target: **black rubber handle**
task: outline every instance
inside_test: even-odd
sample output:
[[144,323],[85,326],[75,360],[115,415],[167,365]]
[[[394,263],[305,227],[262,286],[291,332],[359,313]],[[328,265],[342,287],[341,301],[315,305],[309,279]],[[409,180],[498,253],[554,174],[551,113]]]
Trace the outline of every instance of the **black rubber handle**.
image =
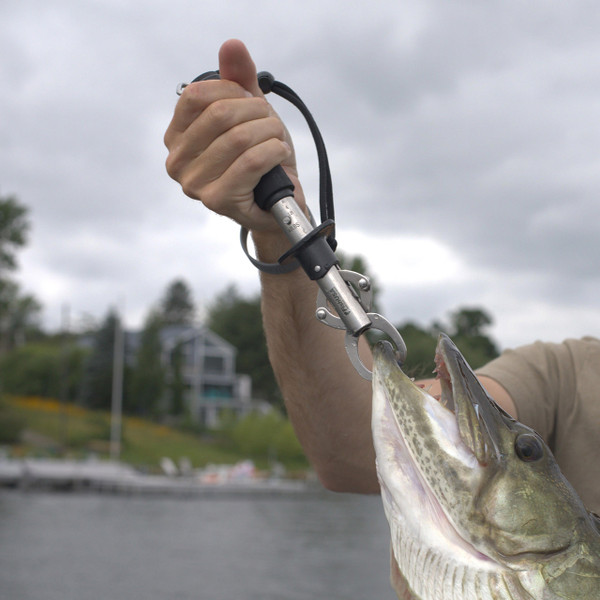
[[[278,165],[264,175],[262,177],[254,190],[254,200],[261,209],[268,211],[277,202],[283,198],[293,196],[294,186],[282,167]],[[195,78],[192,82],[221,79],[218,71],[208,71]],[[259,84],[265,77],[265,72],[261,72],[259,79]]]

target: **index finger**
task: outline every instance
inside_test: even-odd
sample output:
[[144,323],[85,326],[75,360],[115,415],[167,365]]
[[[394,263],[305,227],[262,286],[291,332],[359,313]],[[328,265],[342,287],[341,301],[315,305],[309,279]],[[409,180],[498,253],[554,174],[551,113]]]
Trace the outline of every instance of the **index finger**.
[[174,114],[165,134],[165,143],[169,146],[169,141],[174,137],[184,132],[207,107],[215,101],[227,98],[237,98],[252,97],[252,94],[236,83],[228,80],[208,80],[189,84],[184,89],[175,108]]

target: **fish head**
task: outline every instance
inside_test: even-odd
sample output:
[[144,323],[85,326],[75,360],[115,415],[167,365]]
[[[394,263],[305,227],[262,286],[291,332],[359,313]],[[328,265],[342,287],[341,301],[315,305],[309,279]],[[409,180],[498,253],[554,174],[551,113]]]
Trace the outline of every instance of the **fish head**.
[[575,544],[581,529],[590,526],[590,517],[578,496],[562,474],[550,450],[537,433],[514,419],[492,400],[450,338],[441,334],[436,349],[436,371],[442,387],[441,399],[434,398],[405,375],[397,363],[391,345],[382,341],[374,349],[373,402],[373,437],[385,511],[392,528],[392,543],[396,556],[403,551],[399,546],[403,535],[414,536],[426,545],[437,547],[440,551],[466,555],[469,560],[481,563],[493,563],[517,570],[535,568],[550,558],[566,551]]

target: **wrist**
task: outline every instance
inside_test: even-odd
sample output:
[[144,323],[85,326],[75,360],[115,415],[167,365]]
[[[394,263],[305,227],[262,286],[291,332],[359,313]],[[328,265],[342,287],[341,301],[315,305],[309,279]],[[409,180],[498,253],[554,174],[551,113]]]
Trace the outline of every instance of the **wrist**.
[[258,260],[269,263],[276,263],[278,260],[291,246],[289,241],[281,230],[275,231],[270,231],[263,230],[259,231],[251,231],[251,234],[255,248],[256,256]]
[[[291,248],[292,244],[280,227],[276,226],[274,228],[262,229],[251,228],[250,231],[254,244],[257,258],[261,261],[270,263],[277,262],[278,259]],[[297,203],[304,214],[310,220],[312,216],[305,203],[304,198],[299,182],[296,181],[296,191],[294,195]],[[274,225],[276,220],[272,217]]]

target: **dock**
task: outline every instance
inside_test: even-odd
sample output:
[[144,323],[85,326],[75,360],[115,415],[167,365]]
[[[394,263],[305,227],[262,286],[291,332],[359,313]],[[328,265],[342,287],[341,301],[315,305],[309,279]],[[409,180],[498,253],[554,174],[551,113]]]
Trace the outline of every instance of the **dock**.
[[303,481],[288,480],[281,478],[244,478],[228,480],[220,480],[208,483],[195,473],[186,476],[146,474],[122,463],[95,460],[87,461],[44,459],[1,459],[0,464],[0,489],[16,489],[24,491],[51,491],[129,495],[156,495],[182,497],[271,497],[297,495],[316,488]]

